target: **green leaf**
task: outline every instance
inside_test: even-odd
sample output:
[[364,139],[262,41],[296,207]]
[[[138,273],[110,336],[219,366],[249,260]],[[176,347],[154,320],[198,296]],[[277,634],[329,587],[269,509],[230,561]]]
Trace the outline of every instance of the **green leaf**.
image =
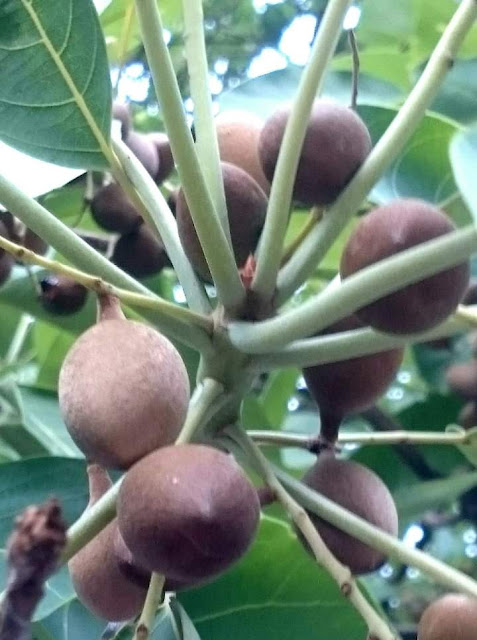
[[456,60],[453,66],[448,72],[430,109],[461,123],[470,123],[477,118],[477,58],[467,60]]
[[[457,447],[460,451],[467,459],[473,466],[477,468],[477,427],[474,427],[465,431],[467,433],[468,439],[466,443],[457,445]],[[458,432],[462,433],[464,431],[461,426],[455,425],[449,425],[446,430],[447,432],[452,433]]]
[[231,636],[236,640],[262,640],[267,637],[276,640],[289,640],[296,637],[302,640],[328,640],[335,638],[350,640],[361,640],[365,635],[365,624],[350,604],[341,594],[335,583],[325,571],[319,568],[312,558],[304,551],[289,527],[283,523],[266,517],[262,517],[260,532],[251,550],[240,563],[214,582],[201,588],[180,594],[179,598],[192,620],[200,635],[208,640],[222,640]]
[[101,636],[106,626],[106,622],[102,621],[95,617],[76,599],[71,600],[43,619],[33,625],[33,640],[85,640],[86,638],[90,640],[98,640]]
[[181,603],[175,598],[173,598],[170,603],[170,607],[175,618],[177,625],[181,632],[181,638],[184,640],[200,640],[200,637],[191,620]]
[[296,387],[296,382],[300,373],[297,369],[287,369],[285,370],[277,371],[270,374],[266,384],[260,396],[260,401],[268,420],[269,424],[276,429],[280,428],[288,411],[288,402]]
[[66,166],[88,168],[103,168],[108,165],[103,153],[109,142],[111,115],[111,89],[104,41],[95,9],[91,0],[8,0],[0,5],[0,138],[10,145],[35,157]]
[[456,133],[452,141],[450,149],[450,156],[455,179],[457,183],[465,201],[473,215],[474,221],[477,221],[477,190],[475,187],[475,168],[477,161],[477,126],[464,131],[460,131]]

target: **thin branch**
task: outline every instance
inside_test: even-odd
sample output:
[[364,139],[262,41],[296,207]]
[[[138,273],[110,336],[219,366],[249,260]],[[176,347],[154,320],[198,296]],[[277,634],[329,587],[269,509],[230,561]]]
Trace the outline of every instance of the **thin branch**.
[[267,485],[274,493],[305,538],[313,552],[318,563],[330,574],[337,584],[343,596],[349,600],[367,624],[369,631],[369,638],[376,640],[397,640],[397,636],[392,632],[385,620],[382,619],[361,592],[349,569],[339,562],[327,548],[306,512],[283,487],[277,478],[268,461],[255,444],[239,427],[225,429],[225,433],[240,446],[248,460],[261,476]]
[[353,62],[352,74],[351,108],[356,111],[357,103],[358,92],[359,74],[360,65],[359,52],[355,33],[353,29],[348,29],[348,39],[350,46],[352,54],[352,64]]
[[276,303],[279,305],[289,298],[293,293],[312,273],[373,186],[403,150],[435,97],[467,32],[471,29],[477,16],[477,3],[473,0],[463,0],[457,7],[456,12],[444,31],[422,74],[407,99],[386,131],[377,143],[353,179],[331,207],[327,211],[321,224],[312,231],[292,258],[279,273],[277,285]]
[[197,386],[191,399],[186,419],[181,431],[176,441],[176,444],[182,444],[191,440],[196,431],[202,428],[211,409],[218,399],[224,392],[224,388],[222,384],[211,378],[205,378],[202,383]]
[[156,573],[152,573],[150,582],[146,597],[145,603],[137,625],[133,640],[148,640],[150,637],[153,629],[156,612],[163,599],[165,578],[161,575]]

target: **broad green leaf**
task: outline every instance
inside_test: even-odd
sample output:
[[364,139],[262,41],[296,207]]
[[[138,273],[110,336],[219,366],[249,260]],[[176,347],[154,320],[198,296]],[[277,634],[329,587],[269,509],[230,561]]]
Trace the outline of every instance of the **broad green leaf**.
[[213,583],[179,595],[180,600],[201,637],[210,640],[222,640],[230,636],[237,640],[262,640],[267,637],[276,640],[329,640],[335,638],[350,640],[362,640],[365,636],[365,625],[351,605],[342,595],[334,582],[301,547],[288,525],[263,516],[259,534],[251,550],[241,562]]
[[36,322],[33,332],[33,346],[38,367],[38,372],[35,385],[42,389],[54,391],[57,389],[59,372],[63,361],[67,353],[75,341],[76,337],[70,333],[58,328],[50,326],[42,322]]
[[10,145],[32,156],[65,166],[87,168],[103,168],[108,165],[103,153],[109,141],[111,114],[111,89],[104,40],[92,0],[38,0],[33,3],[29,0],[7,0],[0,5],[0,138]]
[[477,118],[477,58],[473,58],[468,60],[461,60],[457,59],[452,67],[448,72],[440,88],[436,98],[430,108],[435,111],[461,123],[469,124]]
[[[401,50],[398,45],[388,46],[373,46],[367,47],[359,51],[360,67],[360,73],[380,79],[388,83],[392,83],[406,92],[411,88],[412,84],[411,77],[412,67],[408,52]],[[337,71],[351,71],[353,67],[353,63],[351,55],[347,53],[336,56],[332,62],[332,68]],[[358,101],[361,101],[361,94],[358,80]],[[357,35],[359,39],[359,33]]]
[[95,617],[76,599],[73,596],[68,602],[49,615],[33,625],[33,640],[99,640],[106,626],[106,622],[102,621]]
[[175,618],[177,626],[181,633],[182,640],[200,640],[200,637],[191,620],[186,611],[179,601],[175,598],[172,598],[170,604],[170,608]]
[[477,190],[475,187],[475,168],[477,161],[477,128],[475,126],[467,130],[457,132],[452,141],[450,149],[450,156],[455,179],[457,183],[465,201],[473,215],[474,221],[477,221]]
[[[467,459],[473,466],[477,468],[477,427],[473,427],[473,428],[466,430],[467,435],[468,439],[465,444],[456,445],[460,451]],[[458,432],[462,433],[463,429],[457,425],[450,425],[446,430],[447,432],[452,433]]]
[[287,369],[285,370],[277,371],[270,374],[266,384],[260,396],[260,401],[270,424],[276,429],[280,428],[285,417],[288,411],[288,403],[290,398],[295,390],[296,382],[300,372],[295,369]]

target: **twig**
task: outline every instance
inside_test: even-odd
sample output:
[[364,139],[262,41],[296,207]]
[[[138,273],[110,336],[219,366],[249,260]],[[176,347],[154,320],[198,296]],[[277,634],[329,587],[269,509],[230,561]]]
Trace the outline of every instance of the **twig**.
[[314,227],[321,219],[323,214],[323,210],[317,207],[313,207],[309,214],[306,222],[300,230],[297,236],[285,247],[280,266],[283,266],[287,262],[309,234]]
[[156,573],[152,573],[150,582],[144,606],[135,631],[134,640],[148,640],[153,629],[156,612],[163,599],[165,577]]
[[351,108],[356,111],[357,103],[358,90],[359,74],[360,64],[359,53],[355,33],[353,29],[348,29],[348,38],[352,54],[352,64],[353,62],[352,77]]
[[0,640],[29,640],[31,636],[31,623],[33,614],[43,594],[45,582],[55,570],[59,562],[60,554],[66,543],[66,526],[62,519],[61,510],[56,500],[51,500],[40,506],[30,506],[15,520],[15,528],[7,544],[8,580],[0,617]]
[[230,427],[225,430],[226,434],[240,446],[247,458],[279,500],[296,525],[303,534],[314,554],[318,563],[328,571],[338,585],[342,595],[348,599],[366,622],[369,630],[369,638],[376,640],[397,640],[397,636],[392,632],[385,620],[380,617],[361,592],[349,569],[340,563],[327,548],[306,512],[283,487],[272,470],[268,461],[257,446],[244,431],[236,427]]

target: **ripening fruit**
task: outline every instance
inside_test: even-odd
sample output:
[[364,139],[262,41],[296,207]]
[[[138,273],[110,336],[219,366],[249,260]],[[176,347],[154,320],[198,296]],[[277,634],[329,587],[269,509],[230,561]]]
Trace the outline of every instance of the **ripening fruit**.
[[194,444],[182,444],[156,450],[135,464],[126,474],[118,496],[117,513],[120,533],[134,557],[144,568],[161,573],[169,579],[184,582],[205,580],[224,571],[244,554],[254,539],[259,519],[260,507],[256,492],[239,466],[231,456],[207,446]]
[[[293,194],[295,199],[307,205],[325,205],[334,201],[359,168],[371,149],[371,139],[365,124],[352,109],[329,100],[320,99],[315,101],[310,117],[298,165]],[[271,183],[274,174],[285,129],[290,113],[290,107],[285,107],[276,111],[266,122],[261,133],[259,144],[259,157],[266,176]]]
[[[231,237],[236,263],[239,268],[243,267],[248,257],[256,248],[263,227],[268,200],[265,194],[259,186],[245,171],[231,164],[221,163]],[[176,214],[178,230],[182,245],[186,254],[197,273],[206,281],[211,281],[211,275],[193,223],[183,190],[180,189],[177,199]]]
[[128,135],[123,139],[125,143],[138,159],[150,175],[154,177],[158,174],[159,166],[159,157],[156,145],[147,135],[131,130]]
[[107,467],[126,468],[155,449],[174,442],[185,418],[189,399],[189,381],[186,369],[179,353],[167,338],[148,326],[125,319],[115,299],[104,298],[100,300],[102,314],[98,323],[80,336],[68,353],[61,368],[59,378],[59,402],[62,415],[71,436],[88,459]]
[[137,229],[130,233],[122,236],[117,240],[110,260],[119,267],[131,275],[137,278],[141,278],[153,275],[158,273],[165,267],[170,265],[170,261],[162,243],[151,231],[145,224],[141,224]]
[[469,429],[477,425],[477,403],[474,401],[466,403],[459,413],[457,421],[464,429]]
[[253,114],[245,112],[226,112],[216,117],[216,128],[220,157],[222,161],[230,163],[244,170],[256,181],[267,195],[270,190],[270,185],[263,171],[258,154],[258,146],[263,124],[262,120]]
[[[442,211],[426,202],[416,199],[401,199],[373,210],[362,218],[350,237],[342,255],[340,267],[341,277],[345,278],[374,263],[414,246],[455,230],[454,224]],[[360,309],[357,314],[362,321],[381,331],[401,334],[426,331],[437,325],[453,313],[463,296],[468,286],[470,273],[469,262],[467,261],[456,266],[411,284]]]
[[477,599],[461,594],[448,594],[435,601],[425,609],[418,626],[418,640],[475,640],[477,632]]
[[[404,349],[399,348],[336,362],[332,362],[309,367],[302,371],[310,393],[319,407],[321,419],[321,436],[325,441],[334,442],[341,421],[346,415],[360,411],[373,405],[380,396],[384,393],[395,377],[402,361]],[[350,316],[334,324],[322,333],[328,334],[357,329],[363,326],[356,316]]]
[[26,227],[22,243],[25,248],[34,252],[39,255],[43,255],[47,252],[49,245],[39,236],[30,229]]
[[117,120],[121,121],[121,136],[124,140],[128,136],[130,131],[132,127],[132,120],[130,111],[128,105],[123,103],[115,102],[112,106],[112,117]]
[[[353,461],[337,459],[329,452],[323,452],[303,478],[303,482],[311,488],[391,535],[398,535],[398,518],[396,508],[390,492],[378,476],[365,467]],[[326,545],[339,561],[348,566],[353,574],[362,574],[377,570],[387,559],[382,553],[368,546],[321,519],[317,515],[310,513],[310,518]],[[305,541],[305,547],[309,547]],[[303,543],[303,538],[299,535]]]
[[467,399],[477,399],[477,360],[473,360],[469,362],[456,364],[449,367],[446,372],[446,380],[450,388],[455,392]]
[[[109,621],[121,621],[131,619],[139,613],[143,605],[147,591],[147,585],[140,585],[126,577],[120,569],[119,563],[115,550],[114,540],[118,533],[116,518],[73,557],[68,564],[69,573],[78,598],[90,611],[99,617]],[[111,482],[105,470],[98,465],[88,465],[88,473],[90,492],[90,499],[87,510],[111,487]]]
[[90,205],[92,217],[100,227],[108,231],[121,233],[122,234],[131,232],[140,224],[142,220],[141,216],[119,184],[115,183],[111,183],[107,185],[100,187],[95,194]]
[[158,156],[158,170],[154,178],[158,184],[162,183],[172,171],[174,167],[174,161],[168,137],[164,132],[152,132],[147,134],[149,139],[153,142],[156,148]]
[[39,284],[42,292],[40,297],[40,301],[45,310],[55,315],[69,315],[78,312],[85,304],[87,297],[88,290],[82,285],[67,276],[61,275],[49,275],[41,280]]

